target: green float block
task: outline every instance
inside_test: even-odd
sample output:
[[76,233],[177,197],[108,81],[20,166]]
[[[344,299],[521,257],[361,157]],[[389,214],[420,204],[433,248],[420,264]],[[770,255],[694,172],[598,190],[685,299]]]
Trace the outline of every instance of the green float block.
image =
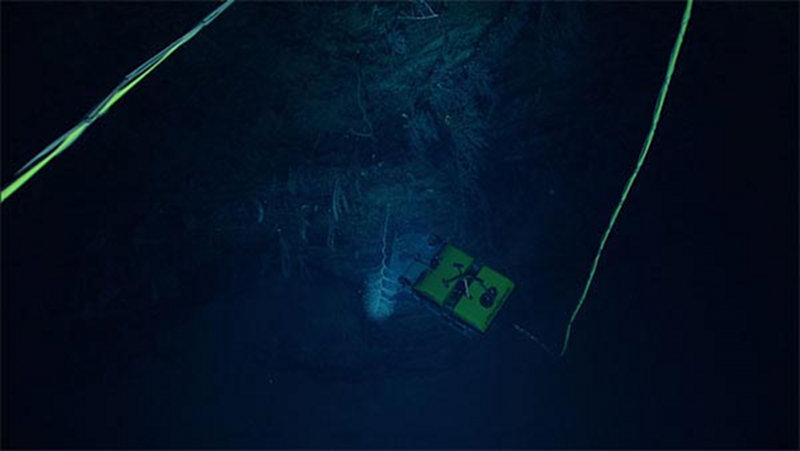
[[487,266],[483,266],[469,285],[467,292],[462,295],[454,309],[455,315],[463,321],[482,332],[486,331],[514,288],[514,282]]
[[475,259],[454,246],[447,244],[438,255],[438,264],[421,279],[414,287],[415,291],[424,297],[434,302],[440,306],[443,306],[453,291],[456,285],[458,277],[466,272],[471,266]]

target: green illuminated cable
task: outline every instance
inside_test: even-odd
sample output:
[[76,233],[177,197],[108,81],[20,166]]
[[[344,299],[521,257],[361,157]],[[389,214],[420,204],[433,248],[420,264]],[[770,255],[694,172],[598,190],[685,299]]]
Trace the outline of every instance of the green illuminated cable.
[[584,303],[607,240],[612,230],[634,182],[644,162],[653,140],[668,90],[691,14],[693,0],[687,0],[679,32],[670,56],[665,78],[658,97],[653,116],[651,126],[647,135],[634,170],[624,188],[619,202],[614,210],[603,236],[591,267],[589,275],[580,298],[567,324],[563,344],[560,354],[562,358],[567,351],[573,323]]
[[214,20],[235,1],[233,0],[226,0],[223,4],[219,6],[191,30],[141,65],[125,77],[122,82],[79,123],[49,145],[32,159],[15,174],[17,178],[10,184],[2,189],[0,196],[0,204],[8,198],[58,155],[75,142],[94,121],[106,113],[112,106],[180,47],[191,39],[203,28]]

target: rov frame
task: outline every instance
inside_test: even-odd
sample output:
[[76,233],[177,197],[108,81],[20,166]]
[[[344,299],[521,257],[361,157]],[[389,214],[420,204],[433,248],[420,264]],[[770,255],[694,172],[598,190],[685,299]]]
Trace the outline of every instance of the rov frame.
[[456,320],[456,325],[466,325],[469,329],[485,333],[513,290],[515,285],[513,281],[490,267],[485,265],[459,248],[435,235],[431,235],[428,241],[429,248],[435,250],[427,260],[419,254],[399,278],[400,283],[410,289],[416,297],[423,299],[445,318]]

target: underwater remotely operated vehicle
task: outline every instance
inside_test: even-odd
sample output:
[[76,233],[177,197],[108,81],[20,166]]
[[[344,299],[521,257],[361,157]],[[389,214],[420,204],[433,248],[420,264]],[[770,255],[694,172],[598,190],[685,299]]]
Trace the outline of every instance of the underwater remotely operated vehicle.
[[436,235],[430,235],[427,247],[433,251],[427,256],[417,256],[399,278],[400,282],[416,296],[433,305],[434,309],[447,318],[456,320],[458,325],[465,325],[482,333],[486,332],[514,288],[514,283],[508,278]]

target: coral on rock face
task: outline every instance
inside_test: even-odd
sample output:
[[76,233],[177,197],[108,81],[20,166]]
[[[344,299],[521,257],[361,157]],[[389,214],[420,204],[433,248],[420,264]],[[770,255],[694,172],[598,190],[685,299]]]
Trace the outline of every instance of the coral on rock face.
[[396,267],[393,249],[394,240],[388,238],[388,230],[389,212],[388,207],[381,236],[380,265],[367,277],[364,298],[365,310],[368,318],[375,321],[382,321],[388,319],[394,311],[395,296],[400,288],[400,284],[398,280],[399,272]]

